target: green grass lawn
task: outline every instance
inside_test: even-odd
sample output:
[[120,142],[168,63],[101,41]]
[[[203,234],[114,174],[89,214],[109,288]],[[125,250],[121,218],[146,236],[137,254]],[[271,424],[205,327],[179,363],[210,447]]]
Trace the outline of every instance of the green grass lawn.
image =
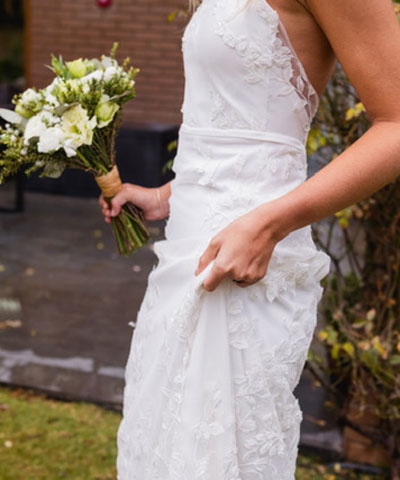
[[[116,436],[122,414],[88,403],[59,401],[31,391],[0,386],[0,480],[54,480],[58,479],[79,480],[116,480],[115,464],[117,451]],[[379,478],[365,475],[357,476],[349,472],[341,472],[339,468],[328,469],[311,458],[299,455],[296,480],[328,480],[351,479],[375,480]]]

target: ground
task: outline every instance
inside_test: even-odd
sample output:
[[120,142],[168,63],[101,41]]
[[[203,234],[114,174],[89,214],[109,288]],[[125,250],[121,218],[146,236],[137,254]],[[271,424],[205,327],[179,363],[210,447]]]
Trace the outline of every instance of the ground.
[[[117,451],[116,436],[122,413],[87,402],[71,402],[54,399],[28,389],[14,388],[2,385],[0,389],[0,480],[54,480],[58,479],[81,480],[116,480],[115,464]],[[381,476],[361,475],[342,469],[339,464],[328,466],[324,464],[323,460],[299,454],[296,480],[334,480],[345,479],[382,480]]]

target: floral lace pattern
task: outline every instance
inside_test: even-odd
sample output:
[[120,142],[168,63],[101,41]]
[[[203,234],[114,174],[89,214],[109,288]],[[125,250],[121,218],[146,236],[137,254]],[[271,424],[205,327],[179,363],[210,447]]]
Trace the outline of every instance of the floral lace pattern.
[[[248,298],[264,291],[260,283],[243,290],[227,281],[222,285],[225,292],[227,338],[229,343],[228,356],[222,360],[221,377],[207,376],[207,382],[193,385],[191,358],[198,338],[202,336],[200,322],[206,321],[203,311],[206,293],[199,283],[187,286],[176,309],[158,324],[158,331],[145,328],[155,312],[143,311],[135,331],[135,337],[127,364],[124,411],[124,418],[119,429],[119,479],[149,479],[180,480],[220,478],[224,480],[241,479],[293,479],[299,434],[299,427],[302,417],[297,400],[291,392],[298,381],[315,323],[317,305],[323,289],[298,278],[296,283],[269,303],[281,311],[282,340],[271,350],[262,334],[267,313],[254,315],[248,305]],[[145,350],[154,334],[160,343],[157,358],[153,361],[151,352]],[[138,370],[139,364],[148,364],[146,370]],[[192,402],[197,395],[202,399],[198,404]],[[155,383],[145,386],[151,377]],[[147,392],[146,401],[140,396]],[[204,367],[207,371],[211,365],[206,363]],[[198,390],[190,391],[196,385]]]
[[302,413],[293,392],[300,378],[316,322],[318,304],[323,292],[320,280],[329,272],[330,258],[313,244],[310,226],[296,229],[275,245],[264,278],[243,289],[226,276],[212,293],[201,287],[213,266],[213,261],[196,277],[194,271],[211,238],[230,223],[258,206],[286,194],[306,180],[307,166],[304,139],[314,108],[312,89],[284,35],[278,15],[262,0],[253,0],[247,10],[239,10],[245,0],[204,0],[187,27],[182,39],[186,80],[183,110],[184,120],[179,133],[178,150],[173,165],[175,177],[171,183],[170,214],[165,229],[165,239],[153,243],[158,262],[149,274],[146,292],[137,315],[125,372],[123,415],[118,432],[117,480],[294,480]]
[[[268,131],[277,127],[277,123],[273,114],[275,103],[279,101],[279,97],[289,97],[282,103],[282,107],[289,112],[289,107],[296,114],[299,132],[298,137],[302,142],[306,141],[312,119],[316,112],[319,102],[319,97],[308,78],[303,66],[295,52],[282,22],[277,12],[270,7],[266,0],[252,0],[245,9],[240,5],[242,1],[234,1],[229,3],[225,0],[204,0],[191,19],[185,30],[182,41],[182,50],[188,59],[185,63],[192,61],[196,64],[195,68],[186,67],[188,88],[196,83],[196,79],[191,77],[197,67],[201,76],[200,68],[204,62],[203,58],[190,57],[194,45],[203,44],[206,53],[209,34],[216,35],[228,49],[235,53],[240,62],[231,74],[238,76],[238,81],[242,80],[241,91],[254,90],[254,98],[258,99],[257,105],[242,104],[238,99],[233,103],[230,95],[226,96],[215,80],[206,75],[202,81],[204,93],[196,89],[196,94],[202,105],[206,100],[202,95],[208,98],[210,116],[203,118],[201,114],[205,109],[196,108],[191,103],[196,97],[188,91],[182,106],[183,121],[192,126],[213,126],[219,128],[238,128]],[[200,25],[204,28],[204,20],[210,23],[210,30],[203,33]],[[282,122],[282,129],[286,129],[286,122]],[[251,23],[257,24],[253,29]]]

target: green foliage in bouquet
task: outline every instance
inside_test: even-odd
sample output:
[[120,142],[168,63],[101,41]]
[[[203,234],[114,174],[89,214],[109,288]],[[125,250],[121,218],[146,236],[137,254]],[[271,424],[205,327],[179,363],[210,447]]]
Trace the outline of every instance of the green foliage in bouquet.
[[[12,101],[15,105],[15,110],[0,109],[0,115],[7,123],[0,130],[0,183],[23,169],[26,175],[39,170],[39,177],[58,178],[66,168],[76,168],[92,173],[100,187],[107,202],[119,191],[122,185],[115,160],[115,139],[121,122],[123,105],[136,96],[135,78],[140,69],[130,66],[130,59],[126,58],[120,66],[116,59],[117,44],[115,42],[109,56],[102,55],[100,59],[77,59],[66,63],[63,58],[52,55],[50,68],[56,76],[51,84],[40,90],[32,88],[14,96]],[[119,215],[112,218],[112,225],[120,254],[127,255],[148,241],[150,236],[144,224],[143,210],[128,201],[123,206]]]

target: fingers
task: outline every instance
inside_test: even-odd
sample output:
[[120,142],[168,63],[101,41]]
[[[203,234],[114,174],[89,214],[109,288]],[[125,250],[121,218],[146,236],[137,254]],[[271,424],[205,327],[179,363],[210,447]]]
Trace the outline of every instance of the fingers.
[[210,292],[215,290],[227,274],[227,272],[216,260],[209,274],[202,284],[205,289]]
[[115,217],[120,213],[122,205],[126,203],[128,200],[126,192],[122,190],[115,195],[110,201],[110,206],[104,198],[103,194],[100,194],[99,199],[98,197],[98,202],[102,209],[103,214],[107,223],[111,223],[111,217]]
[[213,238],[212,238],[208,245],[208,246],[199,259],[197,269],[196,267],[195,275],[197,275],[206,268],[209,263],[214,259],[217,254],[220,247],[218,242],[215,237]]
[[122,205],[124,204],[128,201],[127,194],[125,190],[122,190],[116,194],[111,200],[111,216],[116,216],[120,213]]
[[[268,263],[267,265],[257,262],[253,262],[253,264],[245,267],[240,267],[238,263],[235,265],[229,261],[225,254],[224,256],[220,247],[210,272],[203,282],[203,287],[210,292],[216,289],[223,279],[227,277],[237,286],[243,288],[247,287],[256,283],[265,275]],[[204,253],[206,259],[205,262],[207,262],[208,249]]]
[[103,208],[107,208],[108,206],[107,202],[106,202],[102,193],[101,193],[98,199],[99,205]]
[[98,197],[98,202],[102,210],[102,213],[106,222],[109,223],[111,222],[111,211],[108,204],[105,200],[103,194],[100,194],[99,199]]
[[239,287],[243,288],[247,287],[251,285],[256,282],[249,283],[251,282],[242,281],[241,280],[239,284],[239,282],[235,282],[235,284]]

